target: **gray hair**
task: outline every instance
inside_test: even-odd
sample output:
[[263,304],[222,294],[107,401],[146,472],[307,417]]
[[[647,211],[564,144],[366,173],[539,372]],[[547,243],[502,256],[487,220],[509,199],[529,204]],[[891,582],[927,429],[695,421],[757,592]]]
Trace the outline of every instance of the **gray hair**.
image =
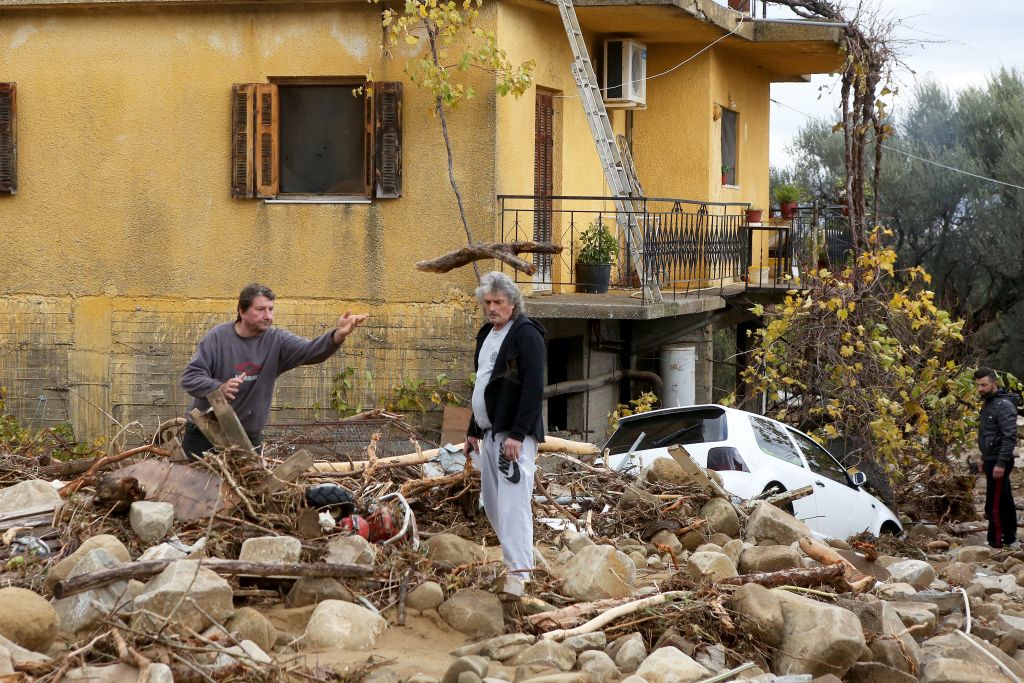
[[523,297],[520,291],[511,278],[503,272],[493,271],[482,276],[479,287],[474,292],[482,306],[485,295],[489,293],[495,293],[505,296],[514,307],[513,319],[523,314]]

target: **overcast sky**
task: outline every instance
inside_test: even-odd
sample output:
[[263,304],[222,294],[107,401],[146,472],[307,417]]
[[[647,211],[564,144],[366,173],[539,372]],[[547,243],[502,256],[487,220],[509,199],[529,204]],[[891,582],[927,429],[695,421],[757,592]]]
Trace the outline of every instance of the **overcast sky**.
[[[898,74],[901,91],[892,104],[898,116],[901,101],[906,102],[916,82],[931,77],[953,91],[974,85],[984,85],[988,77],[1002,66],[1024,70],[1024,3],[1019,0],[975,0],[971,2],[948,0],[874,0],[884,13],[902,23],[896,35],[910,42],[925,42],[904,46],[903,60],[914,73],[903,71]],[[772,98],[789,107],[772,103],[771,115],[770,163],[775,166],[789,165],[790,157],[787,147],[807,118],[788,107],[834,122],[838,118],[832,113],[839,105],[839,95],[835,77],[815,76],[812,83],[772,85]],[[789,9],[769,6],[769,16],[792,17]],[[833,87],[819,94],[818,86],[827,84]]]

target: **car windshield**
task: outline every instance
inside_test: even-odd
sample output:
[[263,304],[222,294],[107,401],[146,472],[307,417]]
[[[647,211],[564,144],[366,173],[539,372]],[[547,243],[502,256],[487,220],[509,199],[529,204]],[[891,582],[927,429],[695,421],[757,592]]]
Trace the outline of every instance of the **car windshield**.
[[622,422],[605,446],[614,455],[628,452],[642,432],[645,436],[638,446],[637,450],[671,446],[722,441],[726,439],[726,423],[724,411],[718,409],[710,408],[682,412],[662,413],[646,415],[636,419]]

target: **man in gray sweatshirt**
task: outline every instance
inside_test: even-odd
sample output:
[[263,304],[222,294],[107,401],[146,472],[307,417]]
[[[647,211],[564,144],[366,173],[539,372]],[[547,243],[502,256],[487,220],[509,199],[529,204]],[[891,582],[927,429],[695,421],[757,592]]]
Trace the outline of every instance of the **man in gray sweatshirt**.
[[[353,315],[347,312],[339,318],[334,329],[312,340],[303,338],[285,330],[272,327],[275,295],[269,288],[259,284],[251,284],[243,289],[239,295],[236,322],[217,325],[204,336],[182,376],[182,388],[194,397],[186,412],[196,408],[204,412],[211,406],[205,398],[218,387],[234,410],[253,445],[260,445],[263,430],[268,420],[275,383],[279,375],[298,366],[323,362],[337,351],[346,337],[368,317],[364,314]],[[188,421],[182,446],[188,456],[198,458],[213,446],[195,425]]]

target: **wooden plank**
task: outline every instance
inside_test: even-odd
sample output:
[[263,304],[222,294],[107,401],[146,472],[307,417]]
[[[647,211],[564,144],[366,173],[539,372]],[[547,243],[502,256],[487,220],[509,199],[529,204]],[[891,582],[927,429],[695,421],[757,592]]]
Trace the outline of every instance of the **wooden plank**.
[[229,442],[220,424],[210,416],[194,408],[189,415],[191,420],[210,442],[217,448],[224,449],[229,446]]
[[206,397],[211,406],[228,443],[232,446],[252,451],[253,447],[251,442],[234,411],[219,389],[216,389]]
[[306,450],[302,449],[295,453],[275,468],[262,487],[263,492],[270,494],[280,491],[288,484],[293,482],[302,474],[312,466],[314,462],[313,457]]
[[51,515],[61,503],[49,503],[4,513],[0,513],[0,524],[11,520],[15,520],[45,514]]
[[466,407],[446,405],[443,410],[442,427],[442,431],[439,444],[443,446],[449,443],[454,444],[460,443],[464,441],[467,433],[473,409]]

